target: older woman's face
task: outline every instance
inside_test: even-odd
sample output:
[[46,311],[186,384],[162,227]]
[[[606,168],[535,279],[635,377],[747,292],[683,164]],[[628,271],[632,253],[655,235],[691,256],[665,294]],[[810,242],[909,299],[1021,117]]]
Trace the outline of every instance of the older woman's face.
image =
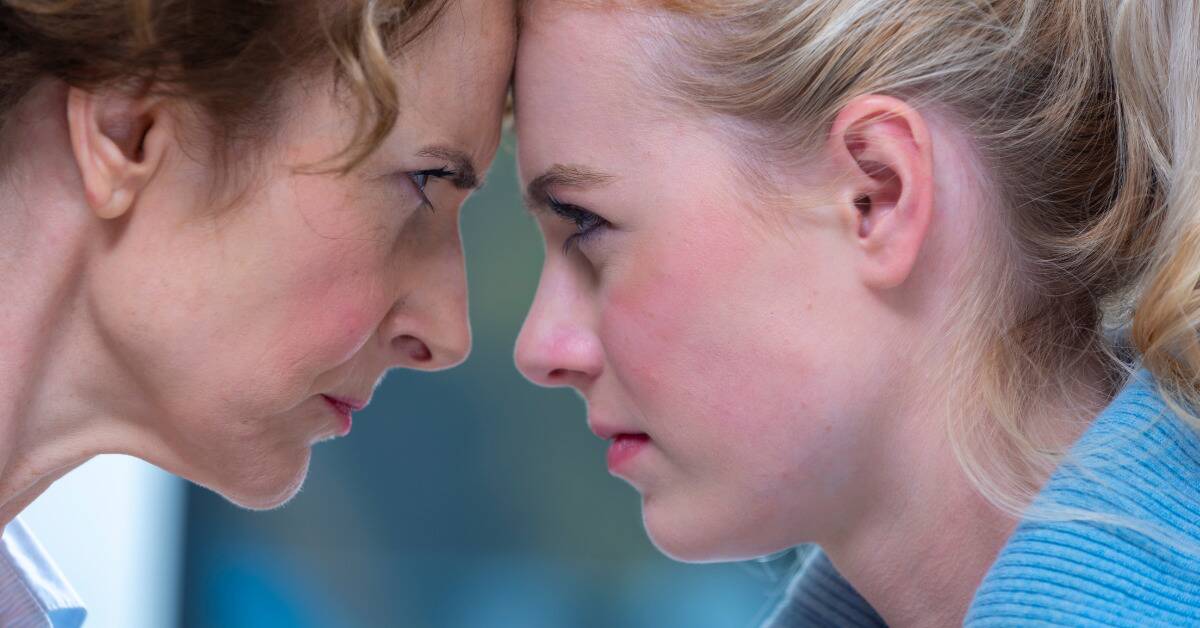
[[492,0],[458,0],[395,64],[402,110],[393,133],[367,162],[346,176],[299,173],[294,167],[319,163],[345,145],[354,123],[327,85],[294,89],[283,128],[262,157],[255,154],[250,189],[231,209],[213,211],[208,184],[213,166],[182,150],[172,154],[154,176],[123,229],[94,272],[93,314],[107,342],[140,381],[140,397],[124,402],[149,435],[139,455],[250,507],[271,507],[291,497],[303,481],[313,443],[349,433],[351,407],[366,404],[382,375],[390,368],[442,369],[466,358],[470,344],[464,264],[458,225],[460,206],[489,167],[497,146],[515,42],[512,3]]

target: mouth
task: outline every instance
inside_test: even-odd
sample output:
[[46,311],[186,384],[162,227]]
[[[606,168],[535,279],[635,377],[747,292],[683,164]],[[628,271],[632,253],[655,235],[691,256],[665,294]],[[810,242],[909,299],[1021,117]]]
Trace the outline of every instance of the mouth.
[[610,473],[617,473],[650,444],[651,440],[646,433],[618,433],[611,438],[606,457],[607,466]]
[[350,433],[353,421],[353,413],[365,407],[364,403],[354,401],[322,394],[321,396],[331,410],[335,413],[339,420],[339,427],[337,435],[344,437]]
[[603,423],[593,418],[589,418],[588,428],[598,437],[610,442],[606,457],[607,466],[610,473],[614,475],[621,475],[620,471],[652,443],[652,439],[647,433]]

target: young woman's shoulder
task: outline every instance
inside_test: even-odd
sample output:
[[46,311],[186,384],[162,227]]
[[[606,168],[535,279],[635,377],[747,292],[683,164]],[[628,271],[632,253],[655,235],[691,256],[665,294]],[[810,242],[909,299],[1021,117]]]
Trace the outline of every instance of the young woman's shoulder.
[[1102,625],[1107,626],[1200,625],[1200,432],[1168,406],[1148,372],[1140,370],[1082,437],[1060,468],[1056,471],[983,580],[965,620],[968,626],[1049,625]]
[[886,626],[885,622],[839,573],[821,549],[812,545],[804,558],[782,601],[773,611],[770,617],[761,628],[877,628]]

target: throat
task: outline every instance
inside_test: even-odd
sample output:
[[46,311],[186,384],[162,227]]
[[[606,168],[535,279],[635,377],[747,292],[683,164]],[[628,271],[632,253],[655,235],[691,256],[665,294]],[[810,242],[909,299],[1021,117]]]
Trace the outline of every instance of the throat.
[[0,300],[0,523],[7,523],[56,479],[78,464],[54,441],[71,432],[64,427],[72,420],[62,411],[68,407],[87,407],[86,395],[73,382],[69,374],[89,367],[89,353],[76,342],[82,308],[78,305],[83,277],[83,249],[79,231],[54,218],[54,210],[47,209],[44,222],[28,215],[36,210],[25,206],[0,208],[0,230],[4,235],[0,237],[0,281],[5,287],[5,297]]

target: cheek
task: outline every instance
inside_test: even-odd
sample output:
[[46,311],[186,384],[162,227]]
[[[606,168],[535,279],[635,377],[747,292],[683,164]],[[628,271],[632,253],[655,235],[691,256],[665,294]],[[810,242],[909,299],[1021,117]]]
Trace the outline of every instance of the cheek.
[[380,315],[370,304],[359,301],[335,299],[329,292],[313,290],[298,293],[298,298],[285,316],[283,327],[287,332],[292,347],[290,353],[298,361],[303,360],[328,369],[350,360],[367,341],[376,328]]
[[[348,361],[374,333],[395,298],[396,266],[396,235],[400,230],[400,215],[382,189],[371,187],[351,191],[325,180],[305,181],[289,192],[298,201],[294,209],[285,207],[280,222],[287,222],[287,230],[293,234],[292,253],[278,265],[276,275],[284,289],[285,306],[281,328],[286,329],[298,358],[305,359],[318,368],[328,369]],[[389,186],[385,192],[396,192]]]
[[724,430],[755,420],[754,406],[772,401],[763,389],[782,368],[777,336],[783,332],[762,299],[764,278],[753,272],[755,253],[752,239],[733,230],[712,229],[707,233],[694,233],[668,246],[650,248],[629,263],[625,274],[612,280],[602,313],[600,332],[606,355],[621,384],[651,421],[687,417],[689,431]]
[[657,247],[637,256],[605,292],[599,331],[609,366],[630,401],[668,457],[691,474],[742,484],[740,490],[768,491],[778,481],[792,481],[805,447],[828,441],[828,432],[838,413],[837,389],[831,379],[837,357],[827,350],[831,331],[821,324],[820,287],[797,284],[796,277],[814,277],[805,260],[776,254],[755,235],[730,228],[712,230],[712,236],[695,235],[686,242]]
[[288,306],[284,312],[281,329],[286,331],[293,358],[311,363],[317,368],[330,369],[351,359],[376,331],[392,301],[385,289],[386,265],[379,255],[361,251],[332,250],[309,263],[297,265],[296,283],[287,295]]

